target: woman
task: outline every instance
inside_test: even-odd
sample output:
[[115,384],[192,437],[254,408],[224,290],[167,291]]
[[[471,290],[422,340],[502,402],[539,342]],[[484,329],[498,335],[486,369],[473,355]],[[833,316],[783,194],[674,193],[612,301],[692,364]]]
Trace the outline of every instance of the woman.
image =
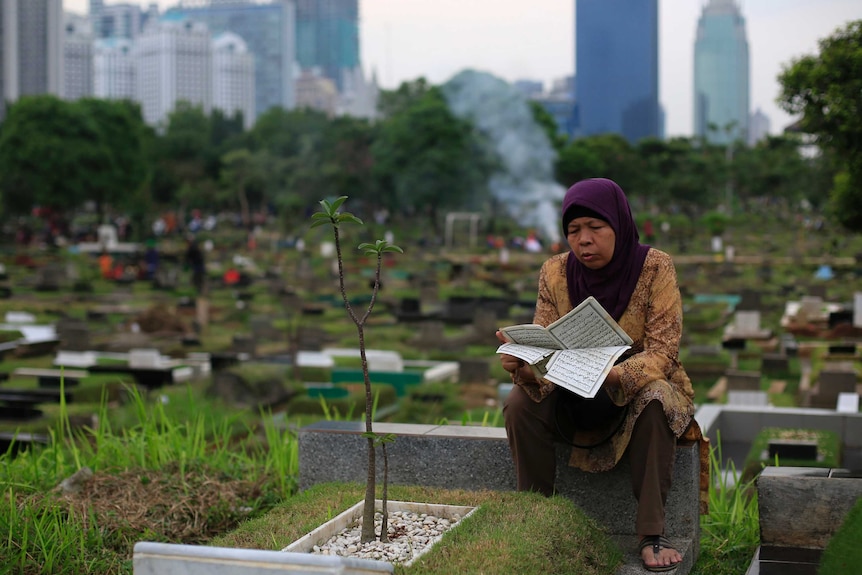
[[665,537],[665,504],[671,480],[677,438],[702,439],[694,418],[693,389],[678,357],[682,323],[682,306],[674,267],[669,254],[641,244],[627,199],[621,188],[609,179],[589,179],[577,183],[568,190],[562,203],[562,229],[571,251],[550,257],[541,267],[534,323],[546,326],[563,316],[590,295],[595,297],[635,342],[611,370],[596,398],[590,401],[535,377],[529,365],[510,355],[501,355],[502,367],[511,373],[515,384],[503,409],[507,434],[516,469],[518,488],[553,495],[555,470],[555,441],[573,444],[569,465],[596,472],[612,469],[628,449],[632,473],[632,487],[638,503],[636,526],[644,568],[653,571],[673,570],[683,558]]

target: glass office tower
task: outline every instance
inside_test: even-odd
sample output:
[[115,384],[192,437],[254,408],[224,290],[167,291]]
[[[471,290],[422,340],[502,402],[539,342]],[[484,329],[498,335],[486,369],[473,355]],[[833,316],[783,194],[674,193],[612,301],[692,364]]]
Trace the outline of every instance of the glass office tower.
[[295,5],[293,0],[274,0],[267,3],[255,3],[248,0],[184,0],[178,7],[169,9],[165,15],[169,18],[185,17],[205,23],[214,36],[228,31],[242,38],[255,58],[255,112],[258,116],[276,105],[291,110],[295,102],[294,72],[296,39],[295,34]]
[[297,60],[303,69],[316,69],[335,83],[340,91],[345,91],[345,74],[351,72],[359,66],[359,57],[358,0],[297,0],[296,7],[297,42]]
[[661,137],[663,130],[659,103],[658,0],[576,0],[576,67],[577,135],[582,136],[610,133],[622,134],[632,144],[645,137]]
[[694,135],[704,137],[710,142],[724,144],[737,140],[748,141],[749,105],[750,92],[749,83],[749,52],[744,19],[735,0],[711,0],[704,9],[698,24],[694,61]]

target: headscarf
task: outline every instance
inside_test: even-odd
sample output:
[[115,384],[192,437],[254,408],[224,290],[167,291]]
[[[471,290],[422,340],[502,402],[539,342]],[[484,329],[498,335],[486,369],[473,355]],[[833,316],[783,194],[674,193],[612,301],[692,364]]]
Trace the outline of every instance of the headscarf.
[[595,213],[615,231],[615,248],[611,261],[601,269],[593,270],[580,263],[573,252],[569,253],[566,269],[568,294],[574,308],[590,295],[596,298],[615,320],[619,320],[627,307],[642,270],[649,246],[641,244],[628,200],[619,185],[610,179],[596,178],[579,181],[571,187],[564,196],[562,207],[563,235],[567,235],[569,222],[574,218]]

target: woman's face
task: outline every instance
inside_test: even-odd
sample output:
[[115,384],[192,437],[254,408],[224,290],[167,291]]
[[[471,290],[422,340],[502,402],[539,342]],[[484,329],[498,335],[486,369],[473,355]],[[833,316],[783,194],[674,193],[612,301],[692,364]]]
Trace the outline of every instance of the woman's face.
[[615,232],[608,223],[600,219],[589,217],[579,217],[568,223],[567,242],[578,260],[589,269],[600,269],[609,264],[614,254],[615,244]]

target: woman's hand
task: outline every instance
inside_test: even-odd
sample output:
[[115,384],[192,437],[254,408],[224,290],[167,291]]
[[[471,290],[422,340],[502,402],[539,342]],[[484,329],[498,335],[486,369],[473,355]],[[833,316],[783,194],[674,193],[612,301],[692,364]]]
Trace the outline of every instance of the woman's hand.
[[[501,364],[504,370],[513,374],[519,369],[525,365],[524,361],[514,356],[506,354],[501,354]],[[496,336],[501,343],[505,343],[507,342],[501,331],[497,331]]]

